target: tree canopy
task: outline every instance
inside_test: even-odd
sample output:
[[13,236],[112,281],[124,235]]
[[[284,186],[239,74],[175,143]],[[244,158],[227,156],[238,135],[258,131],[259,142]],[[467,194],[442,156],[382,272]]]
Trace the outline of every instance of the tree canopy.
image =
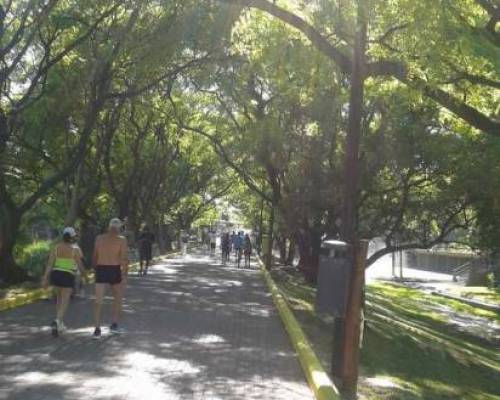
[[279,243],[293,243],[300,255],[300,264],[309,280],[315,280],[321,237],[344,235],[343,227],[351,221],[358,237],[383,237],[386,247],[370,257],[369,264],[390,251],[407,248],[429,248],[440,243],[457,243],[488,251],[498,250],[499,185],[494,171],[499,170],[500,101],[500,6],[492,0],[440,1],[379,0],[298,2],[257,0],[105,2],[95,1],[11,1],[0,8],[0,280],[13,281],[26,278],[12,256],[16,245],[23,242],[28,225],[35,217],[46,216],[55,226],[101,224],[111,216],[126,217],[134,231],[144,224],[187,229],[207,213],[223,214],[218,198],[235,203],[246,221],[261,231],[274,232]]

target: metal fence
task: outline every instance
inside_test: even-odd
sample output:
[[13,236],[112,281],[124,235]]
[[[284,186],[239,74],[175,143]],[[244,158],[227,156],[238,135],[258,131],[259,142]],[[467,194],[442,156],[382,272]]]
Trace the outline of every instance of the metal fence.
[[487,259],[474,254],[458,253],[448,251],[416,250],[410,250],[403,252],[402,259],[403,267],[440,273],[449,274],[454,274],[456,270],[466,265],[468,265],[470,269],[482,269],[487,267]]

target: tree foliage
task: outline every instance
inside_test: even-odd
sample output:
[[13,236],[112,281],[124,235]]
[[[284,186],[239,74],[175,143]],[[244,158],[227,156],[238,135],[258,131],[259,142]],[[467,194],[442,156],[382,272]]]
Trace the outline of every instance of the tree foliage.
[[[102,225],[110,216],[126,217],[133,231],[146,223],[158,230],[166,224],[174,229],[187,229],[198,221],[217,217],[229,200],[236,205],[247,222],[263,231],[270,216],[275,215],[274,231],[279,241],[299,250],[301,267],[310,281],[315,279],[321,237],[342,235],[346,205],[353,204],[356,235],[368,238],[383,237],[387,246],[371,257],[370,262],[395,249],[415,247],[426,248],[442,242],[458,242],[486,250],[497,249],[499,188],[494,177],[499,167],[499,6],[491,0],[439,1],[378,0],[293,2],[258,0],[143,2],[51,1],[11,1],[0,7],[0,279],[12,281],[25,278],[12,257],[15,245],[27,239],[28,226],[37,219],[48,218],[52,224]],[[349,204],[344,189],[348,183],[345,166],[351,132],[356,41],[360,26],[366,28],[359,102],[360,145],[352,159],[359,167],[359,181]]]

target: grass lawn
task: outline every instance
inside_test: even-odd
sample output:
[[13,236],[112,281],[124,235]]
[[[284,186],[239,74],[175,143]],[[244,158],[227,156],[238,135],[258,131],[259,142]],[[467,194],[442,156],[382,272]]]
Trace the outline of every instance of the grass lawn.
[[[458,330],[451,322],[457,317],[479,319],[485,322],[498,322],[498,315],[492,312],[476,309],[458,302],[424,294],[420,291],[387,284],[378,283],[367,287],[366,328],[364,334],[359,391],[362,398],[392,400],[437,400],[441,399],[466,400],[500,400],[500,356],[498,344],[471,332]],[[314,312],[315,289],[307,285],[298,273],[275,270],[272,275],[289,302],[318,356],[328,372],[332,345],[332,327],[318,318]]]
[[500,305],[500,288],[493,289],[485,287],[465,287],[461,288],[458,288],[451,291],[452,294],[463,297],[468,299],[477,300],[493,304]]

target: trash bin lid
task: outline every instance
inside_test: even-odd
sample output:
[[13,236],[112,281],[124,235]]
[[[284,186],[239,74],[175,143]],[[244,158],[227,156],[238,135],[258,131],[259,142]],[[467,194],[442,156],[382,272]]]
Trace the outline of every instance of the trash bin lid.
[[323,241],[321,246],[322,248],[333,249],[346,249],[349,245],[349,244],[343,241],[337,240],[327,240]]

